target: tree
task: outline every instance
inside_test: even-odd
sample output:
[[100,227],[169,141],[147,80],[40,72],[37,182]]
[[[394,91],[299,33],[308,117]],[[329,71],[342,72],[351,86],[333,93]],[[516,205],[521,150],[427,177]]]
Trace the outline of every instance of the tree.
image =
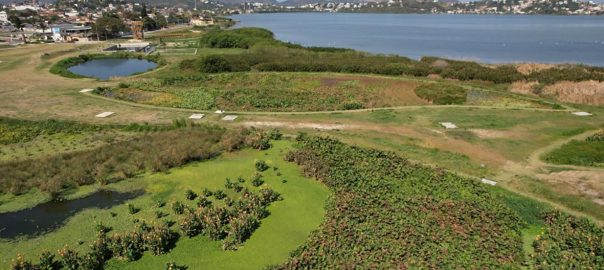
[[100,37],[101,36],[105,36],[105,38],[113,37],[117,36],[120,32],[125,30],[125,25],[121,19],[115,15],[111,14],[103,14],[105,15],[97,20],[92,28],[96,35]]
[[149,17],[143,17],[143,25],[144,29],[148,31],[157,29],[158,27],[156,21]]
[[8,18],[8,19],[13,25],[15,27],[19,29],[21,29],[23,24],[21,20],[18,16],[14,15],[10,15]]
[[141,16],[141,18],[146,18],[148,17],[147,8],[146,10],[146,5],[144,2],[142,5]]
[[167,27],[168,23],[166,19],[162,14],[156,13],[155,16],[155,20],[157,27],[158,28],[162,28]]

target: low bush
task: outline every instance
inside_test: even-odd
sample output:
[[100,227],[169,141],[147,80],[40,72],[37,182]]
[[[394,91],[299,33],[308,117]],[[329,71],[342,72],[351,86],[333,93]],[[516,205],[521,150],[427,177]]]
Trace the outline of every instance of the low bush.
[[258,172],[262,172],[267,170],[269,167],[266,162],[267,161],[261,160],[259,160],[255,162],[255,167]]
[[574,217],[557,211],[550,211],[544,215],[546,227],[544,232],[537,237],[533,244],[534,250],[533,263],[534,269],[604,269],[604,230],[592,222],[585,218]]
[[430,101],[434,104],[442,105],[455,104],[461,104],[465,103],[468,91],[464,88],[459,86],[446,84],[432,83],[427,83],[419,86],[415,89],[415,93],[422,98]]

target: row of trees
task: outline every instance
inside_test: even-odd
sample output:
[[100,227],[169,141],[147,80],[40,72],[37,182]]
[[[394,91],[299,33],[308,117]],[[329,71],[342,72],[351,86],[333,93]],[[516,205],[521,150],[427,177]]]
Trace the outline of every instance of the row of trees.
[[143,222],[137,229],[129,233],[108,236],[105,228],[101,226],[97,238],[89,247],[89,251],[81,255],[76,251],[66,246],[58,251],[59,258],[54,254],[50,252],[45,252],[40,255],[38,264],[33,263],[20,254],[12,261],[11,270],[36,270],[40,269],[51,270],[57,270],[61,269],[74,270],[82,269],[91,270],[103,270],[105,262],[112,258],[129,261],[134,261],[142,257],[144,251],[148,251],[154,255],[160,255],[168,252],[173,248],[175,243],[178,238],[178,234],[169,229],[167,225],[163,224],[152,226],[148,226]]

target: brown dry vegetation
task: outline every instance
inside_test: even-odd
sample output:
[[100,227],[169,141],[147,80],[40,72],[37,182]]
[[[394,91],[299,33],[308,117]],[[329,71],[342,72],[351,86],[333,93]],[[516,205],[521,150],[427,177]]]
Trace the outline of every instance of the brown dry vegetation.
[[533,72],[535,72],[545,70],[557,66],[553,64],[528,63],[523,63],[521,64],[517,64],[516,67],[518,71],[519,72],[525,75],[527,75]]
[[574,82],[565,81],[544,87],[542,93],[544,95],[548,95],[555,96],[557,100],[570,103],[594,105],[604,105],[604,82],[590,81]]

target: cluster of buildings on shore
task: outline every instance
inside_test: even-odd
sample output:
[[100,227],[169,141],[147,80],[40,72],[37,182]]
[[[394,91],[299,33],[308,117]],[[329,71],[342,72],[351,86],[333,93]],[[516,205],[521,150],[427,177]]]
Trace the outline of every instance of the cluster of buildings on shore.
[[286,12],[371,12],[394,13],[436,13],[459,14],[548,14],[571,15],[604,15],[604,5],[591,1],[565,0],[494,0],[472,1],[440,0],[387,0],[385,1],[350,2],[323,2],[295,5],[283,5],[260,2],[253,2],[243,3],[235,9],[227,9],[228,13]]
[[[139,14],[145,6],[141,4],[122,0],[100,1],[103,5],[94,6],[78,4],[83,2],[76,0],[71,0],[70,5],[60,5],[48,3],[38,4],[34,2],[25,4],[12,4],[0,5],[0,44],[19,44],[25,42],[82,42],[98,40],[103,38],[103,29],[98,29],[97,20],[108,14],[118,18],[126,27],[125,31],[119,32],[120,36],[142,37],[142,35],[137,36],[136,29],[143,27]],[[206,26],[215,24],[211,11],[199,11],[183,7],[169,8],[153,8],[146,16],[151,20],[162,20],[163,24],[156,28],[161,28],[168,24],[189,24],[197,26]]]

